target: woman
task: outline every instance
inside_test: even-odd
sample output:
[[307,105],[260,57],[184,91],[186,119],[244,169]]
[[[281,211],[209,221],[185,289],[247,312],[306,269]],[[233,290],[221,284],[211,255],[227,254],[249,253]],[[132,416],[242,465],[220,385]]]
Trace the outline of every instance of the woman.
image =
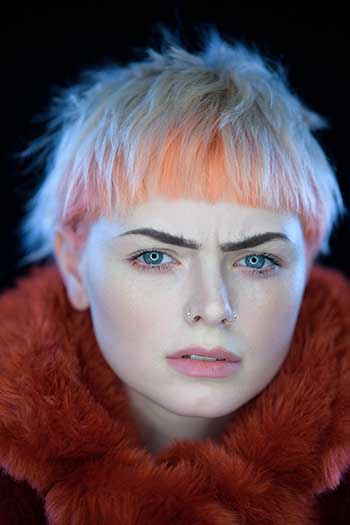
[[1,332],[0,405],[1,523],[96,524],[279,524],[350,523],[350,399],[349,284],[341,272],[316,264],[317,255],[329,253],[329,238],[338,219],[346,212],[335,174],[312,132],[325,126],[325,121],[289,91],[282,67],[272,68],[258,53],[239,43],[229,44],[211,30],[200,53],[191,53],[167,36],[161,53],[151,49],[143,61],[87,72],[76,86],[64,89],[54,101],[46,134],[23,153],[47,161],[46,178],[31,201],[21,230],[25,262],[35,263],[47,256],[51,263],[35,267],[0,297]]

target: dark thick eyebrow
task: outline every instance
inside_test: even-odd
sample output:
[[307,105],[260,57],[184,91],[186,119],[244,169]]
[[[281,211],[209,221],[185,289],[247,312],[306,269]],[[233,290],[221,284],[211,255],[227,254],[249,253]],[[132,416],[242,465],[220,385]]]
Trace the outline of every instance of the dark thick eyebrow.
[[[125,232],[117,237],[120,237],[132,234],[143,235],[167,244],[174,245],[195,250],[199,250],[203,245],[191,239],[186,239],[182,236],[177,236],[151,228],[139,228]],[[267,232],[248,237],[236,242],[228,242],[219,245],[222,252],[229,252],[242,250],[242,249],[254,247],[272,240],[283,240],[289,242],[293,242],[284,233],[278,232]]]

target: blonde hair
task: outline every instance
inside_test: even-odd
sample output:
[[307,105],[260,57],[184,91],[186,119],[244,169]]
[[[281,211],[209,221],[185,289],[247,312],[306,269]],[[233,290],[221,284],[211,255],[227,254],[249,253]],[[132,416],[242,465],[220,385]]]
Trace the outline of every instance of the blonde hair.
[[195,53],[184,49],[168,31],[164,29],[161,50],[147,49],[145,59],[122,66],[114,64],[84,71],[77,84],[58,90],[47,115],[48,123],[45,133],[30,144],[19,156],[23,158],[34,157],[33,167],[45,163],[45,177],[26,205],[26,212],[19,229],[20,242],[24,255],[19,265],[54,256],[54,236],[57,225],[69,225],[78,236],[85,226],[103,215],[110,218],[116,211],[122,216],[157,192],[170,198],[198,198],[213,202],[224,200],[251,206],[297,213],[300,218],[307,246],[313,255],[329,253],[329,240],[333,227],[346,210],[333,168],[312,132],[327,127],[325,119],[305,106],[288,88],[285,70],[282,65],[262,56],[256,49],[250,49],[241,42],[230,43],[222,39],[215,28],[203,32],[202,51]]

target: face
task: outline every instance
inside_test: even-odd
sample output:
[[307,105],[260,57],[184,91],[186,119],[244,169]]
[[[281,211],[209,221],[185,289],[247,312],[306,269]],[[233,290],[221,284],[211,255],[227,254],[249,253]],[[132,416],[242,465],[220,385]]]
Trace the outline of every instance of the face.
[[[306,282],[307,272],[303,235],[298,216],[228,203],[213,204],[191,200],[170,201],[158,198],[138,206],[124,221],[100,219],[92,226],[83,255],[79,261],[69,258],[61,241],[56,246],[71,302],[78,309],[90,308],[95,334],[105,360],[125,384],[136,413],[151,414],[159,421],[173,420],[177,425],[227,416],[261,392],[272,380],[280,368],[289,350]],[[179,349],[194,344],[208,348],[220,345],[237,354],[242,359],[238,369],[230,376],[218,379],[185,376],[169,366],[166,356]],[[252,248],[222,254],[218,244],[238,240],[265,232],[281,232],[291,241],[272,240]],[[135,228],[152,228],[199,242],[202,248],[192,249],[169,244],[138,234],[120,235]],[[200,315],[199,321],[191,323],[186,317],[186,306],[190,306],[193,315]],[[232,312],[239,315],[229,326],[221,320]],[[265,272],[259,275],[253,271],[256,266]],[[80,275],[80,284],[74,277],[74,272]]]

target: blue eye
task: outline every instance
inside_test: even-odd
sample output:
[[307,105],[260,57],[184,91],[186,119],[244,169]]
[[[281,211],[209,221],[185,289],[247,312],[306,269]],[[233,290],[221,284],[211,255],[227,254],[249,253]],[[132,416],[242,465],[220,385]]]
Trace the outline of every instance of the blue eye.
[[[149,250],[141,250],[129,259],[132,265],[143,271],[155,272],[167,272],[171,266],[177,265],[177,262],[168,262],[164,264],[160,264],[163,260],[164,256],[169,257],[174,260],[170,255],[163,251],[156,249]],[[262,253],[260,254],[250,254],[242,258],[249,266],[246,266],[250,273],[252,273],[262,278],[267,277],[277,269],[275,268],[282,265],[272,254],[266,253]],[[144,257],[145,264],[140,263],[138,260],[140,257]],[[265,264],[266,260],[270,261],[272,264],[266,268]]]
[[[153,249],[151,250],[144,250],[135,254],[130,260],[132,261],[132,265],[137,267],[139,269],[147,271],[167,271],[168,269],[173,263],[166,263],[161,265],[157,264],[163,261],[164,255],[173,259],[171,256],[162,251]],[[147,265],[141,264],[136,260],[141,257],[143,257]],[[161,254],[161,256],[157,255],[155,254]],[[150,265],[156,265],[153,267]]]
[[265,256],[258,254],[252,254],[254,255],[249,255],[245,257],[244,256],[244,260],[250,261],[253,266],[252,265],[252,269],[256,268],[257,269],[261,269],[264,265],[266,258]]

